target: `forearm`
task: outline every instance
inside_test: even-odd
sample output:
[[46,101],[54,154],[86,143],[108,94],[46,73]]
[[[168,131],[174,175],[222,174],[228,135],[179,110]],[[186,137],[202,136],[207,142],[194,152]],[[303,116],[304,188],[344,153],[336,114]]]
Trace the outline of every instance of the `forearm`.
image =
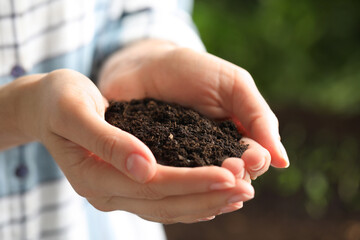
[[36,92],[34,86],[37,84],[38,80],[42,78],[43,74],[39,74],[22,77],[6,85],[0,87],[0,150],[19,145],[36,140],[34,137],[30,136],[29,131],[26,131],[26,128],[35,128],[30,123],[36,113],[31,111],[34,109]]

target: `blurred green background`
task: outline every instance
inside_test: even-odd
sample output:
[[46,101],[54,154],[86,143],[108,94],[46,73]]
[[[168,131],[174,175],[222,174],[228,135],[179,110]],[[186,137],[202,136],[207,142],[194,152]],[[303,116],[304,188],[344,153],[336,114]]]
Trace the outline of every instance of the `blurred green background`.
[[356,0],[330,1],[320,0],[316,1],[308,0],[297,1],[285,0],[224,0],[220,1],[212,0],[196,0],[195,5],[194,18],[208,51],[243,67],[252,73],[261,91],[273,105],[280,107],[295,106],[300,106],[313,111],[323,110],[339,114],[355,114],[360,112],[360,45],[360,1]]
[[[257,194],[256,199],[264,199],[278,205],[291,201],[288,205],[289,215],[303,211],[311,221],[327,218],[332,215],[334,219],[359,219],[360,203],[359,185],[360,181],[360,17],[360,0],[327,1],[321,0],[316,1],[310,0],[293,1],[287,0],[196,0],[193,17],[208,52],[225,59],[246,69],[251,73],[259,89],[279,118],[282,140],[288,152],[291,162],[290,168],[283,170],[272,169],[253,183]],[[360,239],[360,225],[358,220],[357,225],[346,239]]]
[[[360,206],[359,184],[360,172],[359,144],[360,138],[359,132],[352,131],[360,122],[354,122],[355,126],[340,126],[334,121],[343,122],[360,115],[360,1],[323,1],[304,0],[300,1],[278,0],[197,0],[195,3],[194,20],[198,27],[201,36],[209,52],[247,69],[252,75],[260,90],[271,106],[285,122],[280,121],[283,141],[289,153],[291,168],[276,174],[266,174],[265,178],[277,177],[259,182],[258,188],[267,187],[266,181],[270,185],[277,184],[276,191],[283,195],[293,194],[299,191],[304,191],[308,197],[306,205],[312,211],[314,207],[324,209],[332,197],[338,196],[349,209],[359,210]],[[347,135],[337,133],[343,129],[337,127],[345,127],[350,129]],[[312,117],[315,122],[308,122]]]

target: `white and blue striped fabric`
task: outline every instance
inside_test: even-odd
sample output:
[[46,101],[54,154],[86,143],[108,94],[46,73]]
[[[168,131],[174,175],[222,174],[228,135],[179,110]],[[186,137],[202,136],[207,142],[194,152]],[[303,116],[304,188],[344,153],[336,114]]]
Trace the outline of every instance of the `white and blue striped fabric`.
[[[179,45],[199,50],[205,50],[192,24],[188,11],[191,6],[191,0],[178,1],[174,0],[0,0],[0,85],[8,83],[25,74],[44,73],[60,68],[69,68],[80,72],[88,76],[96,76],[96,72],[108,55],[136,40],[147,38],[167,39]],[[103,213],[96,210],[82,198],[75,193],[45,148],[39,143],[31,143],[0,152],[0,240],[56,239],[97,240],[101,239],[150,240],[164,240],[165,236],[161,225],[143,220],[129,213],[117,211],[109,213]]]

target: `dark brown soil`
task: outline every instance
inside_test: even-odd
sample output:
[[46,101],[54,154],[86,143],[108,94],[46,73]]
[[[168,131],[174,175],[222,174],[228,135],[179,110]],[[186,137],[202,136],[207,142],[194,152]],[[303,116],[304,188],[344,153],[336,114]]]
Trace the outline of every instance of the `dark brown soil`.
[[105,114],[105,119],[111,124],[134,135],[146,144],[152,151],[159,164],[171,166],[186,167],[193,167],[209,165],[214,165],[221,166],[223,160],[229,157],[241,157],[248,146],[240,143],[241,135],[232,121],[216,121],[209,119],[193,110],[173,103],[168,103],[148,98],[141,100],[133,100],[129,102],[111,102]]

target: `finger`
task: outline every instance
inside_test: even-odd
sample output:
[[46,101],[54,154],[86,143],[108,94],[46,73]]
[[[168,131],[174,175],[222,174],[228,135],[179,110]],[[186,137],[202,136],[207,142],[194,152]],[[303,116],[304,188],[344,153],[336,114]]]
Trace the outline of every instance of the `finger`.
[[110,199],[89,199],[89,202],[99,209],[107,211],[114,210],[124,210],[143,216],[147,216],[157,220],[156,221],[164,223],[183,222],[195,221],[198,219],[218,214],[222,208],[232,204],[252,199],[254,195],[254,191],[251,185],[243,180],[237,180],[237,184],[236,187],[228,190],[215,191],[208,193],[197,194],[191,195],[170,197],[158,200],[153,200],[131,199],[118,197],[114,197]]
[[104,97],[102,96],[104,108],[107,109],[109,105],[109,101]]
[[[242,124],[244,128],[251,138],[258,142],[270,152],[272,159],[272,165],[276,167],[289,167],[289,161],[285,150],[280,141],[277,119],[264,99],[258,90],[251,76],[247,71],[221,59],[207,54],[200,54],[190,50],[182,50],[174,51],[174,56],[175,62],[180,62],[182,67],[183,71],[178,71],[178,64],[172,64],[165,60],[165,70],[167,74],[161,74],[153,81],[144,82],[148,92],[160,92],[163,94],[155,94],[155,97],[172,101],[188,106],[192,106],[207,115],[216,118],[230,117],[235,116]],[[191,84],[191,88],[184,89],[184,80]],[[158,91],[154,91],[154,81]],[[197,96],[204,96],[200,98]]]
[[243,202],[239,202],[231,204],[230,204],[220,209],[219,215],[222,214],[228,213],[239,210],[240,209],[243,207]]
[[141,183],[147,182],[154,176],[156,169],[156,162],[152,153],[145,144],[135,137],[128,133],[110,125],[98,116],[94,115],[93,116],[86,114],[91,118],[86,121],[83,118],[83,133],[73,137],[74,142],[80,144],[89,150],[93,152],[102,159],[109,163],[134,180]]
[[246,171],[248,171],[249,172],[252,179],[255,179],[267,171],[270,165],[271,157],[268,151],[252,139],[244,137],[240,141],[244,144],[248,145],[248,149],[246,150],[242,156],[243,161],[244,159]]
[[252,178],[248,170],[246,170],[244,161],[242,159],[236,158],[228,158],[223,162],[222,167],[227,169],[233,173],[235,175],[236,179],[242,179],[251,184],[251,180]]
[[[94,153],[102,159],[114,166],[123,173],[138,182],[147,182],[154,176],[156,169],[156,162],[152,153],[147,146],[134,136],[107,123],[101,115],[96,111],[96,107],[91,106],[86,102],[82,102],[84,106],[80,107],[66,104],[62,108],[61,120],[57,120],[57,126],[54,127],[54,132]],[[71,159],[75,165],[77,159]],[[101,97],[99,101],[103,100]]]
[[243,160],[239,158],[226,158],[222,164],[222,167],[227,169],[232,172],[234,176],[238,179],[243,179],[243,178],[245,174],[245,164]]
[[[215,219],[216,215],[219,215],[236,211],[242,208],[243,206],[243,202],[239,202],[231,204],[219,209],[217,208],[208,211],[216,214],[209,216],[203,216],[199,215],[200,218],[197,218],[194,216],[185,217],[180,220],[176,221],[177,220],[170,220],[166,223],[168,224],[180,222],[183,223],[193,223],[209,221]],[[156,222],[160,219],[150,216],[146,216],[140,215],[140,217],[146,220]]]
[[[217,204],[207,205],[205,204],[206,208],[203,209],[193,210],[190,209],[188,213],[191,215],[184,214],[183,216],[175,217],[170,220],[173,223],[179,222],[184,223],[192,223],[202,221],[208,221],[214,219],[216,215],[218,215],[235,211],[243,207],[243,202],[238,200],[247,201],[251,199],[246,196],[239,198],[239,194],[236,197],[236,201],[237,202],[233,203],[234,199],[229,201],[229,198],[227,198],[226,202],[221,204],[221,203]],[[230,200],[234,195],[230,194]],[[207,197],[212,199],[215,197],[211,196]],[[184,204],[188,205],[187,203]],[[202,200],[197,200],[200,201]]]
[[227,169],[215,166],[208,166],[193,168],[185,168],[171,167],[159,165],[158,166],[157,172],[153,179],[149,182],[147,187],[153,189],[157,189],[157,192],[161,192],[163,196],[170,195],[182,195],[220,190],[229,189],[235,187],[236,181],[233,174]]
[[[95,155],[73,143],[62,138],[56,137],[56,143],[52,144],[49,150],[61,167],[69,180],[76,186],[81,186],[81,189],[76,189],[80,195],[85,197],[104,196],[121,196],[130,198],[151,199],[159,199],[170,196],[177,195],[184,195],[207,192],[215,190],[229,189],[235,186],[235,179],[232,173],[227,169],[215,166],[211,166],[194,168],[180,168],[157,165],[157,170],[155,176],[146,184],[139,183],[133,180],[108,163],[100,159]],[[73,164],[73,159],[80,159],[77,164]],[[49,141],[54,142],[53,137]]]
[[[136,189],[137,198],[142,198],[159,199],[169,196],[189,195],[190,194],[210,192],[211,191],[229,189],[235,187],[236,181],[233,174],[229,171],[227,169],[214,166],[191,168],[181,168],[164,166],[158,165],[157,173],[146,185],[142,184],[137,184],[133,189],[129,188],[129,192],[124,196],[134,194],[134,189]],[[123,189],[127,188],[123,185]]]
[[46,106],[57,106],[46,110],[52,114],[48,114],[49,121],[50,135],[54,133],[79,145],[94,153],[101,158],[114,166],[122,172],[139,182],[145,182],[152,178],[155,173],[156,162],[150,150],[139,140],[133,136],[107,123],[104,119],[105,106],[104,99],[98,89],[88,78],[81,74],[70,70],[62,70],[61,73],[53,72],[48,75],[52,81],[43,81],[45,87],[51,87],[51,89],[56,89],[53,96],[47,96],[51,103]]
[[203,217],[195,220],[194,218],[190,218],[192,219],[188,221],[184,221],[180,222],[175,220],[170,220],[162,221],[155,217],[150,216],[138,215],[142,218],[148,221],[156,222],[160,222],[160,223],[168,225],[178,223],[183,223],[188,224],[195,223],[199,222],[208,221],[215,219],[216,216],[215,215],[208,217]]
[[244,174],[243,180],[244,180],[249,183],[251,184],[252,180],[251,181],[251,177],[248,171],[245,171],[245,176]]
[[249,137],[250,137],[259,143],[269,151],[272,158],[271,162],[273,166],[282,168],[290,166],[287,154],[280,140],[278,125],[278,121],[266,102],[259,92],[251,76],[246,71],[238,69],[235,74],[231,91],[232,93],[231,104],[228,105],[232,106],[231,111],[241,123]]

